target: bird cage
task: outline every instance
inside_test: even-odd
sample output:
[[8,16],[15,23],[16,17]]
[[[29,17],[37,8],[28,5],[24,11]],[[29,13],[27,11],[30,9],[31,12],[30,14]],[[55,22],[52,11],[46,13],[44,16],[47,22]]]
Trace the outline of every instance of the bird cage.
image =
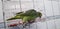
[[[45,29],[49,27],[47,26],[49,22],[44,22],[45,21],[53,19],[52,20],[59,19],[60,18],[60,11],[59,11],[60,4],[59,1],[53,1],[53,0],[2,0],[2,9],[3,11],[2,12],[3,12],[3,19],[5,23],[4,24],[5,24],[5,27],[7,29],[7,28],[9,29],[7,25],[11,22],[16,23],[17,21],[15,20],[15,22],[14,21],[7,22],[6,19],[13,17],[16,15],[16,13],[18,13],[18,12],[26,12],[27,10],[33,9],[36,10],[37,12],[41,12],[42,13],[42,18],[41,18],[43,23],[40,22],[41,24],[40,25],[43,26],[43,24],[45,23],[45,25],[44,28],[43,27],[41,29],[44,29],[45,28]],[[34,26],[32,29],[37,29],[38,27],[37,27],[37,24],[39,24],[39,22],[38,23],[33,23],[33,24],[31,24],[29,27]],[[17,29],[21,27],[21,29],[23,28],[23,26],[20,26],[18,25]],[[55,29],[56,26],[54,21],[53,21],[54,22],[54,25],[55,25],[54,28]],[[13,28],[16,28],[16,27],[13,27]],[[30,29],[30,28],[27,28]],[[19,21],[19,19],[18,20]],[[15,24],[16,25],[16,24]],[[41,24],[42,24],[42,25]],[[51,25],[51,24],[50,25]]]

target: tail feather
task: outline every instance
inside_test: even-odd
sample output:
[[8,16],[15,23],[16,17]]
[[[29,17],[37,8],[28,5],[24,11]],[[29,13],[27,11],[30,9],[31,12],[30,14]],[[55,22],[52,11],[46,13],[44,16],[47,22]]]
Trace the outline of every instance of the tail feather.
[[11,20],[15,20],[20,18],[9,18],[11,19],[7,19],[7,21]]

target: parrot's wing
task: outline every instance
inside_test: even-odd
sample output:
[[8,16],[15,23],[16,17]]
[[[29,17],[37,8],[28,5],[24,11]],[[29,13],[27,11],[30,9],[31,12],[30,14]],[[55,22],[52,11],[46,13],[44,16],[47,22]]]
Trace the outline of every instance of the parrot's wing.
[[36,15],[36,11],[33,9],[31,9],[27,11],[26,10],[25,14],[31,16]]

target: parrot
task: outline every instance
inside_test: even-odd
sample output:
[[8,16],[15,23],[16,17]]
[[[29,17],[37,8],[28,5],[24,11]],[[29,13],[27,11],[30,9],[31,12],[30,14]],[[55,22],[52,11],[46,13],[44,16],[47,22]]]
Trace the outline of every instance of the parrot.
[[26,22],[24,23],[29,22],[32,20],[35,20],[36,17],[40,17],[41,19],[42,13],[40,12],[35,11],[37,10],[31,9],[29,10],[24,13],[25,12],[19,12],[15,14],[17,15],[9,19],[7,19],[7,21],[10,20],[21,19],[24,21],[22,22]]

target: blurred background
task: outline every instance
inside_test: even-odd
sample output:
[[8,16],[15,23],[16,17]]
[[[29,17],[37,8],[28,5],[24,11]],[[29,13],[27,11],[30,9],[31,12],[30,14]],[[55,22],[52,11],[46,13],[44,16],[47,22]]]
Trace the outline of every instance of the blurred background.
[[30,9],[34,9],[39,12],[41,12],[43,16],[42,15],[42,20],[46,20],[43,22],[38,22],[31,25],[32,27],[28,29],[60,29],[60,0],[0,0],[0,29],[9,29],[7,26],[8,23],[7,23],[6,19],[10,18],[14,16],[16,16],[14,15],[18,12],[20,12],[24,11],[24,12]]

